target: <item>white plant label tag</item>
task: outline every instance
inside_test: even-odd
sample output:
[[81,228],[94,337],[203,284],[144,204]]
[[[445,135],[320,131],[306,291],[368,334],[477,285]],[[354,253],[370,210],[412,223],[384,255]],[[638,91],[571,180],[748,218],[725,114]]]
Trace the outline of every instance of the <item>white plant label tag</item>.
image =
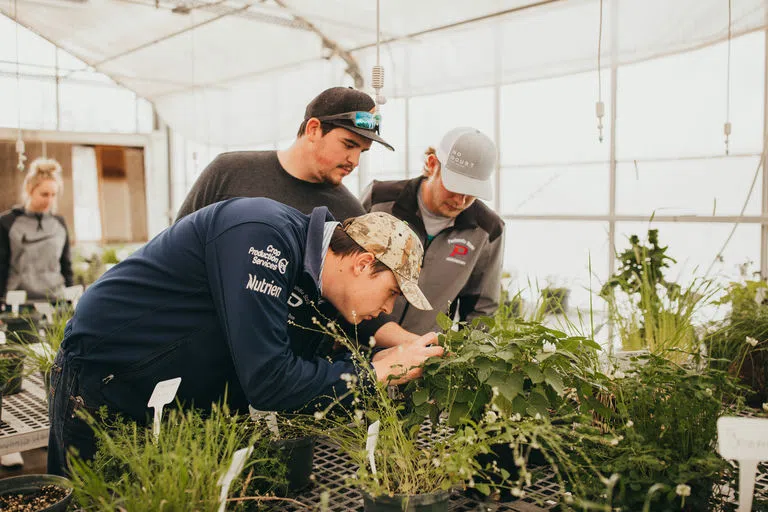
[[27,292],[24,290],[15,290],[6,292],[5,303],[11,305],[11,310],[14,316],[18,316],[19,312],[19,306],[25,302],[27,298]]
[[378,439],[380,427],[380,422],[378,419],[377,421],[368,426],[368,433],[366,443],[366,450],[370,463],[372,474],[375,476],[377,472],[376,467],[374,454]]
[[6,343],[6,335],[4,331],[0,331],[0,345],[5,345]]
[[46,302],[36,302],[32,305],[34,305],[35,310],[45,317],[45,318],[49,323],[53,323],[54,308],[50,303]]
[[254,448],[251,446],[236,451],[233,455],[232,461],[226,473],[219,479],[218,483],[221,487],[218,512],[224,512],[226,508],[226,500],[231,484],[243,469],[247,459],[251,454]]
[[69,301],[72,303],[73,309],[75,309],[79,300],[82,295],[84,290],[82,285],[75,285],[64,288],[63,293],[64,299]]
[[758,418],[730,417],[722,417],[717,420],[718,436],[718,451],[723,458],[737,460],[739,464],[739,505],[738,512],[750,512],[752,507],[755,479],[758,462],[768,460],[768,419]]
[[162,417],[163,407],[174,400],[181,381],[181,377],[176,378],[163,381],[157,383],[149,400],[147,406],[154,409],[154,417],[153,434],[156,441],[159,437],[160,425]]

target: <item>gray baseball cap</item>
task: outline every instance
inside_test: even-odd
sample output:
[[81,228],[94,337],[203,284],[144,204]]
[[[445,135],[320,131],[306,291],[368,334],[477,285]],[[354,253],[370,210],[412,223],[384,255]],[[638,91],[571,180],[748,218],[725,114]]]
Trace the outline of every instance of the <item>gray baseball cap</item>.
[[493,184],[491,179],[495,166],[497,155],[496,145],[490,138],[475,128],[467,127],[459,127],[448,132],[441,141],[436,151],[436,155],[441,164],[441,173],[443,184],[447,190],[455,193],[473,196],[488,200],[492,199],[493,193]]

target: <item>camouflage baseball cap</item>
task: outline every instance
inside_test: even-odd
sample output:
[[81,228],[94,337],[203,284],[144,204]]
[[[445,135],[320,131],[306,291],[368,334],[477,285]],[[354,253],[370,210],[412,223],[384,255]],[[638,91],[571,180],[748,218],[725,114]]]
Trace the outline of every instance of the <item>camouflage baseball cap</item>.
[[431,310],[432,307],[418,286],[419,277],[423,255],[423,247],[418,237],[405,222],[389,214],[382,212],[373,212],[357,217],[348,224],[345,231],[351,238],[367,251],[372,253],[375,257],[392,271],[406,300],[415,307],[422,310]]

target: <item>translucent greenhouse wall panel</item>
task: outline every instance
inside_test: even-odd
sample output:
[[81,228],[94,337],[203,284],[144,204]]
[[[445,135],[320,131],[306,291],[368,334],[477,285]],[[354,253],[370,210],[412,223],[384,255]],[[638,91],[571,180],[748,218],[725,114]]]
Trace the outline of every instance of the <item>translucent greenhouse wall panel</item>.
[[56,91],[55,82],[23,77],[19,79],[18,88],[16,78],[0,76],[0,126],[15,128],[19,126],[24,129],[34,129],[55,130],[57,117],[56,110]]
[[[726,85],[727,43],[721,43],[704,49],[621,67],[618,72],[617,113],[617,158],[621,160],[725,154],[723,127],[726,120]],[[763,89],[765,41],[763,32],[759,32],[733,40],[731,44],[730,119],[732,126],[730,141],[731,154],[761,152],[763,137]]]
[[[18,112],[20,106],[20,125],[25,129],[89,132],[150,133],[153,127],[153,115],[151,103],[137,97],[135,93],[118,85],[110,77],[92,71],[84,62],[57,48],[51,43],[24,27],[18,26],[18,37],[19,81],[16,80],[16,38],[17,32],[15,23],[5,16],[0,16],[0,126],[15,128],[19,125]],[[57,103],[57,78],[59,97]]]
[[419,172],[423,166],[424,151],[430,146],[436,147],[445,133],[454,128],[462,126],[472,126],[494,139],[494,88],[481,88],[449,93],[415,97],[410,100],[409,111],[409,170]]
[[536,302],[541,288],[548,286],[563,286],[570,289],[570,305],[583,309],[588,308],[590,301],[590,287],[597,293],[608,272],[608,223],[602,222],[555,221],[506,221],[504,269],[512,274],[511,291],[524,290],[523,299]]
[[602,72],[603,100],[605,106],[603,142],[599,141],[595,109],[598,93],[598,73],[591,72],[575,75],[510,85],[501,87],[501,162],[503,166],[537,164],[550,164],[556,162],[608,162],[610,155],[609,131],[610,109],[610,72]]
[[506,167],[501,169],[501,178],[500,211],[501,215],[547,214],[607,215],[609,207],[608,203],[609,189],[609,165],[605,164],[582,164],[528,167]]
[[758,175],[744,215],[761,215],[762,178],[758,171],[760,156],[745,156],[739,157],[641,162],[635,163],[619,163],[617,167],[617,213],[628,215],[695,215],[703,216],[718,215],[736,216],[740,214],[756,173]]

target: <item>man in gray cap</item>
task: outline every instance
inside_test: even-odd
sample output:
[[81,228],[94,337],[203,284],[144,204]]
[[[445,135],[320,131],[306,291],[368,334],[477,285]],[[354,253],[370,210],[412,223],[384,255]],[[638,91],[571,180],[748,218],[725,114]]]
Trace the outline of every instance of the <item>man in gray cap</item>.
[[491,200],[493,195],[492,176],[497,156],[496,146],[491,139],[474,128],[462,127],[449,131],[443,138],[437,149],[427,148],[423,176],[410,180],[373,182],[363,195],[363,204],[367,211],[387,212],[409,223],[425,246],[423,268],[418,283],[435,311],[418,311],[402,300],[398,300],[391,315],[381,316],[365,329],[374,331],[387,322],[394,322],[411,333],[422,334],[439,329],[436,322],[436,310],[445,312],[452,317],[458,311],[460,320],[464,321],[485,315],[492,315],[498,307],[503,257],[504,220],[476,198]]

